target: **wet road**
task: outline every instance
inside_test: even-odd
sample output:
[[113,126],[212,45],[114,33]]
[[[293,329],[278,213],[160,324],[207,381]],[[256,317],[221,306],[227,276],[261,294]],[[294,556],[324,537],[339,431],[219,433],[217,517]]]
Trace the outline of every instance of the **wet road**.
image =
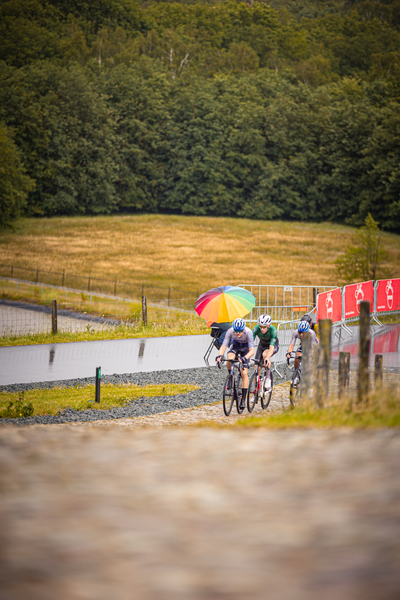
[[[9,385],[15,383],[28,383],[83,378],[95,376],[97,367],[102,367],[102,374],[115,374],[204,367],[203,357],[211,341],[210,335],[198,335],[194,336],[179,336],[163,338],[149,338],[68,343],[0,348],[0,385]],[[210,364],[214,363],[215,348],[211,355]]]
[[[84,342],[0,348],[0,385],[18,384],[91,377],[95,376],[97,366],[102,368],[102,374],[118,374],[164,370],[197,368],[205,366],[203,357],[211,341],[210,335],[184,336]],[[382,354],[384,368],[400,369],[400,323],[382,328],[372,327],[370,365],[374,363],[374,354]],[[351,355],[351,368],[357,368],[359,327],[352,327],[353,335],[344,334],[339,340],[334,334],[332,341],[332,365],[337,364],[339,351],[348,351]],[[288,340],[284,340],[282,335],[279,353],[276,358],[277,363],[284,362]],[[212,365],[217,352],[214,348],[208,361]]]

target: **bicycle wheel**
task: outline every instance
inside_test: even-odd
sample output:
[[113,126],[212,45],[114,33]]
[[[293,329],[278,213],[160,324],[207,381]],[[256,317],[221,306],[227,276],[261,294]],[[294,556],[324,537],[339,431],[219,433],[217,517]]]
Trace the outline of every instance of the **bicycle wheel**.
[[254,372],[250,380],[249,385],[247,403],[247,408],[250,413],[253,411],[254,407],[258,400],[259,389],[258,388],[259,384],[259,380],[257,372]]
[[243,407],[239,406],[241,405],[242,391],[242,379],[240,371],[239,372],[237,377],[236,394],[236,405],[238,414],[242,414],[244,410],[245,406],[245,402]]
[[232,374],[228,374],[225,381],[223,392],[223,409],[226,416],[229,416],[231,412],[234,400],[234,378]]
[[263,409],[267,408],[270,402],[272,394],[273,388],[273,375],[271,371],[270,375],[271,383],[270,390],[266,390],[266,386],[267,379],[264,375],[263,382],[261,393],[261,404]]
[[293,375],[290,387],[290,392],[289,397],[291,406],[295,406],[297,402],[300,395],[300,387],[301,375],[301,371],[300,367],[295,370],[295,371]]

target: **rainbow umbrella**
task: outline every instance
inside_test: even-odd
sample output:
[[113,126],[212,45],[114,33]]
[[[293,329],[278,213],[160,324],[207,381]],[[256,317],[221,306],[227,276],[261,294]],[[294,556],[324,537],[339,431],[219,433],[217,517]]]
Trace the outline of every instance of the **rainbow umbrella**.
[[242,288],[231,286],[223,286],[214,288],[203,294],[196,300],[195,309],[198,315],[206,320],[218,323],[227,322],[231,322],[235,319],[244,316],[250,312],[255,304],[255,297],[248,291]]

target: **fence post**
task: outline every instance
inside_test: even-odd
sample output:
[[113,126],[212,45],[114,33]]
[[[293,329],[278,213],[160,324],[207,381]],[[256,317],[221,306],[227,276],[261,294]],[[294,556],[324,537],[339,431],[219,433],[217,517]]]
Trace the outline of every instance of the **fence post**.
[[57,333],[57,302],[58,301],[54,300],[52,302],[52,333],[55,334]]
[[63,269],[62,280],[62,287],[64,287],[65,279],[65,272]]
[[38,283],[39,277],[39,269],[37,269],[36,272],[36,283]]
[[383,356],[379,354],[375,355],[375,367],[374,371],[375,389],[379,388],[382,384],[382,372],[383,360]]
[[308,401],[311,397],[312,381],[312,363],[311,340],[311,334],[307,332],[303,334],[302,343],[302,380],[301,401]]
[[314,287],[313,288],[313,306],[315,307],[316,305],[318,292],[318,288]]
[[339,354],[339,398],[348,390],[349,384],[350,355],[350,352],[345,352],[341,351]]
[[322,319],[319,321],[320,341],[320,346],[319,350],[316,354],[318,358],[317,369],[316,368],[318,382],[316,387],[317,391],[316,398],[316,402],[319,407],[322,407],[323,403],[323,398],[329,394],[329,374],[331,351],[331,333],[332,321],[329,319]]
[[88,292],[90,292],[90,285],[91,277],[88,277]]
[[147,326],[147,300],[146,296],[142,296],[142,317],[143,325],[146,326]]
[[114,287],[114,296],[118,295],[117,294],[117,280],[115,280]]
[[358,374],[357,397],[357,402],[361,402],[367,399],[369,391],[369,377],[368,368],[370,344],[370,303],[367,301],[360,301],[360,333],[358,357],[359,359]]
[[96,368],[96,373],[95,392],[95,401],[96,403],[100,403],[100,392],[101,372],[101,367],[97,367],[99,368]]
[[167,315],[169,319],[170,306],[171,292],[171,287],[169,287],[168,290],[168,306]]
[[13,265],[12,263],[11,270],[11,277],[13,277]]

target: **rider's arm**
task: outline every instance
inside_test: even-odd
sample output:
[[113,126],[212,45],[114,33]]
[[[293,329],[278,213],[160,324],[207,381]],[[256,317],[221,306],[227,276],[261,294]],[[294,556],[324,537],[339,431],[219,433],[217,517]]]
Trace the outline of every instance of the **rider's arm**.
[[249,351],[245,356],[246,359],[250,359],[255,353],[255,351],[254,347],[250,347],[252,348],[249,348]]
[[298,330],[295,330],[292,335],[292,336],[288,349],[286,356],[287,356],[291,354],[294,348],[294,346],[298,338],[297,331]]
[[220,358],[219,359],[223,357],[224,354],[227,347],[226,345],[222,345],[219,350],[219,354],[216,358],[216,359]]

